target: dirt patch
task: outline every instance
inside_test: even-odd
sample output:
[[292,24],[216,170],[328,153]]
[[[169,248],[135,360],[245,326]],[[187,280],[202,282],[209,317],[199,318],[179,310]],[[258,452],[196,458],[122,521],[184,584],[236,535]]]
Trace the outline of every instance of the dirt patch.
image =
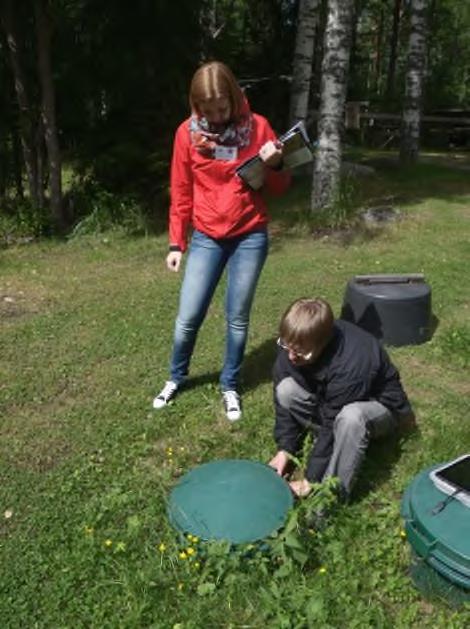
[[8,282],[0,285],[0,320],[7,321],[37,314],[47,309],[51,301],[44,290],[38,287],[24,286],[20,287]]

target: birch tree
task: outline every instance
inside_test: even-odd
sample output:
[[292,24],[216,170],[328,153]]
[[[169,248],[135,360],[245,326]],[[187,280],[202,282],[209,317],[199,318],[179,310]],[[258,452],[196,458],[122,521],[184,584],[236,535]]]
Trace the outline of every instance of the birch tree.
[[340,179],[341,155],[341,134],[344,122],[344,110],[347,88],[351,40],[354,11],[354,0],[329,0],[327,22],[325,33],[324,54],[322,65],[321,97],[318,126],[318,146],[314,170],[311,206],[313,210],[323,208],[332,204],[337,196]]
[[401,131],[400,160],[405,164],[413,163],[417,160],[419,149],[422,98],[426,52],[426,21],[428,0],[411,0],[410,32],[405,80],[405,88],[404,105],[402,114]]
[[305,120],[307,116],[312,73],[312,67],[315,43],[315,34],[318,18],[320,0],[300,0],[298,14],[295,48],[293,60],[293,68],[290,101],[290,106],[289,119],[292,124],[300,120]]

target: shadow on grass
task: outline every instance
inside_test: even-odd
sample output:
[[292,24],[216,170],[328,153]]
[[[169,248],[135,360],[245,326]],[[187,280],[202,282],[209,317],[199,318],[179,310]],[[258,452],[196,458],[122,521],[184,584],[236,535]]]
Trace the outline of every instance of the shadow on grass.
[[279,245],[278,241],[301,235],[316,238],[331,237],[341,245],[346,247],[354,243],[366,242],[380,237],[386,228],[379,225],[369,226],[360,218],[360,214],[368,208],[385,206],[392,209],[403,206],[416,204],[429,199],[437,199],[450,204],[464,202],[464,197],[470,193],[470,159],[463,166],[450,156],[423,156],[417,164],[405,167],[400,164],[396,153],[391,152],[378,154],[365,151],[363,157],[353,159],[357,164],[372,167],[374,172],[367,175],[349,175],[344,178],[344,198],[338,205],[325,212],[311,212],[310,207],[312,173],[302,173],[295,176],[290,190],[280,198],[270,200],[269,206],[273,220],[271,228],[275,247]]
[[252,390],[260,385],[272,381],[272,370],[276,357],[276,344],[272,338],[262,342],[259,346],[254,349],[246,356],[242,369],[242,387],[244,391]]
[[355,486],[352,493],[352,501],[359,501],[371,492],[377,489],[389,480],[392,474],[394,469],[399,463],[402,453],[404,444],[409,440],[419,438],[420,432],[419,426],[407,433],[377,440],[370,443]]
[[[252,350],[246,355],[242,366],[241,377],[241,392],[245,393],[257,388],[260,385],[271,381],[272,377],[271,373],[276,356],[276,345],[272,338],[264,341],[257,347]],[[202,386],[213,385],[217,387],[219,382],[220,371],[213,371],[208,373],[189,378],[184,387],[186,391]]]

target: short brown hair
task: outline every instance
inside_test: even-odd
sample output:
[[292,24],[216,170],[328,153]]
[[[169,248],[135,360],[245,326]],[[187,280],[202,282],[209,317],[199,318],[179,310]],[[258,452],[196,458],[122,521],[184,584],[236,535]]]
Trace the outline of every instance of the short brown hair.
[[326,301],[320,298],[299,298],[288,307],[281,320],[279,332],[282,342],[296,350],[307,353],[312,351],[314,359],[318,357],[333,336],[334,315],[330,306]]
[[220,62],[216,61],[212,61],[204,64],[196,71],[192,79],[190,87],[189,98],[191,109],[194,113],[199,114],[199,105],[205,101],[223,97],[228,98],[231,109],[231,118],[237,120],[240,116],[243,108],[244,96],[242,91],[229,67]]

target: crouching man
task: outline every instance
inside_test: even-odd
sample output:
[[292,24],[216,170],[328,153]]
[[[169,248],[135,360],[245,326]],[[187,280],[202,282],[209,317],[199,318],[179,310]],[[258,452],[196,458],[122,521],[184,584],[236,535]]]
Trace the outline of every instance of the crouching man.
[[414,417],[409,402],[401,384],[399,374],[381,345],[373,336],[353,324],[334,318],[330,305],[322,299],[298,299],[289,306],[280,323],[277,358],[274,366],[275,436],[278,451],[269,463],[281,476],[287,473],[291,455],[298,455],[308,431],[314,432],[314,444],[308,457],[304,479],[290,482],[291,490],[299,497],[307,496],[312,489],[312,483],[334,476],[339,478],[343,496],[348,499],[370,440],[390,436],[402,429],[414,426]]

